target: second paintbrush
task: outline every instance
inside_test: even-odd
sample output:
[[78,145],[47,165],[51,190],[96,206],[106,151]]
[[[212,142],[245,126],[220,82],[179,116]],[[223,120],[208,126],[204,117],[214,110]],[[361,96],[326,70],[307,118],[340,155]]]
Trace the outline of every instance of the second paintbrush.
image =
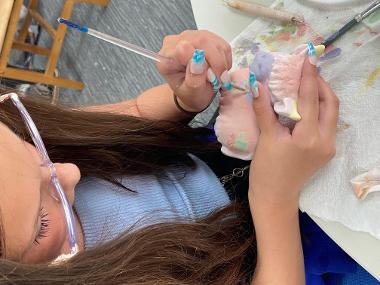
[[284,22],[292,23],[297,24],[305,22],[301,15],[296,14],[286,11],[264,6],[259,4],[238,0],[222,0],[227,6],[241,11],[250,14],[250,15],[278,20]]

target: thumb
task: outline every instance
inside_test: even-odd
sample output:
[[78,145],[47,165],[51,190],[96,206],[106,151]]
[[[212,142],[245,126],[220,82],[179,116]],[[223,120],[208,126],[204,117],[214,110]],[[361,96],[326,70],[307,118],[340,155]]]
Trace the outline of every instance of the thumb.
[[254,99],[253,106],[256,116],[259,127],[262,133],[270,133],[274,131],[276,126],[278,122],[271,103],[271,96],[268,88],[259,82],[258,87],[258,96]]

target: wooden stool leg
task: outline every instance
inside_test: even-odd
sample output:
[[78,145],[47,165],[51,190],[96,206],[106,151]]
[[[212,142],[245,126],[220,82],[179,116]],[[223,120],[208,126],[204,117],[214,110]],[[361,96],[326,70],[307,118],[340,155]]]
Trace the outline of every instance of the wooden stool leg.
[[44,84],[57,86],[65,88],[82,90],[84,88],[84,84],[81,82],[67,79],[63,78],[57,78],[53,76],[48,76],[43,73],[22,69],[13,68],[7,67],[3,73],[3,77],[8,78],[25,81]]
[[[57,104],[59,100],[60,91],[58,86],[53,86],[53,88],[51,104],[56,105],[57,105]],[[56,77],[59,77],[59,72],[57,68],[54,73],[55,78]]]
[[[67,28],[65,25],[59,25],[56,34],[48,61],[45,72],[45,74],[49,76],[53,76],[62,47],[64,38]],[[60,17],[67,19],[70,19],[75,2],[74,0],[66,0]]]
[[18,42],[24,43],[28,33],[29,26],[30,26],[32,21],[32,17],[29,11],[30,10],[36,10],[38,6],[38,0],[30,0],[28,8],[28,13],[25,19],[19,35],[18,38]]
[[2,49],[1,53],[0,62],[0,77],[2,73],[3,73],[7,66],[9,56],[12,46],[14,35],[16,31],[19,18],[20,11],[23,3],[23,0],[15,0],[13,6],[11,14],[8,25],[7,31]]

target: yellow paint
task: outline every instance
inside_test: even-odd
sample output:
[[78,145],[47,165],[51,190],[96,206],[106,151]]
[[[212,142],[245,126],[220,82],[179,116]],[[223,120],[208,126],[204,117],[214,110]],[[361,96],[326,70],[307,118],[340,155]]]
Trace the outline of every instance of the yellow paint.
[[317,57],[319,58],[325,51],[325,46],[323,45],[317,45],[319,46],[315,46],[316,54]]
[[276,50],[273,46],[272,44],[273,40],[266,36],[262,35],[259,36],[259,37],[266,46],[267,50],[271,52],[275,52]]
[[297,110],[297,102],[294,100],[293,99],[292,106],[292,110],[290,114],[289,113],[289,118],[295,121],[300,121],[301,119],[301,117]]
[[367,80],[366,87],[368,88],[374,85],[376,80],[380,74],[380,68],[376,68],[370,75]]

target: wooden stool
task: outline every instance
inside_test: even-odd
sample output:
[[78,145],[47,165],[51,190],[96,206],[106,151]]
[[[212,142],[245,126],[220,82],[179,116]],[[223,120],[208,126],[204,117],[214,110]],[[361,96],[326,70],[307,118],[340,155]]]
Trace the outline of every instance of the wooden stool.
[[[76,81],[54,76],[58,59],[60,54],[67,28],[65,25],[59,25],[56,30],[45,20],[37,10],[39,0],[30,0],[28,9],[28,13],[17,39],[13,39],[16,31],[23,0],[0,0],[1,1],[10,1],[14,3],[10,15],[5,37],[0,56],[0,77],[50,85],[66,88],[83,90],[84,86],[82,82]],[[48,57],[48,61],[44,72],[39,72],[26,69],[7,67],[10,52],[12,48],[35,54],[43,55]],[[32,19],[35,19],[47,32],[53,39],[52,48],[47,48],[41,47],[34,45],[25,42]],[[70,19],[75,3],[85,3],[103,6],[107,6],[110,0],[65,0],[65,2],[60,17]],[[1,38],[1,29],[0,36]]]

